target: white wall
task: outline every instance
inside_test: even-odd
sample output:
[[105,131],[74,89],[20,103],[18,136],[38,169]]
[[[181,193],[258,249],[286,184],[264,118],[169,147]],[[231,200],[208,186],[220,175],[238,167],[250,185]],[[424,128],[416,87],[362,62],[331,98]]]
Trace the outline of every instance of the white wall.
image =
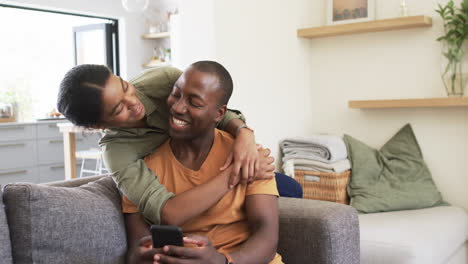
[[121,74],[124,78],[128,78],[134,76],[142,70],[141,65],[149,59],[152,53],[151,46],[153,44],[146,41],[142,41],[141,34],[145,33],[146,28],[144,21],[144,15],[125,12],[119,0],[98,0],[100,1],[84,0],[14,0],[12,1],[0,1],[0,3],[19,5],[38,8],[55,10],[76,13],[108,17],[119,19],[120,54],[121,64]]
[[239,1],[217,1],[215,7],[216,42],[217,58],[231,73],[235,84],[233,96],[230,102],[230,106],[242,110],[246,116],[248,122],[256,131],[257,140],[262,144],[270,148],[278,159],[278,144],[280,139],[292,136],[306,135],[313,129],[312,97],[311,61],[308,55],[310,48],[307,42],[298,41],[295,30],[302,25],[306,25],[318,21],[314,14],[314,1],[304,0],[287,1],[277,0],[261,0],[255,1],[241,0]]
[[[429,167],[440,190],[447,201],[468,208],[468,176],[465,167],[468,162],[468,117],[467,108],[445,108],[362,110],[349,109],[346,104],[350,100],[435,97],[445,96],[445,91],[439,75],[441,59],[440,44],[435,40],[442,32],[441,21],[433,10],[437,1],[419,0],[408,1],[410,14],[425,14],[433,16],[435,22],[431,28],[425,28],[324,38],[311,40],[296,38],[297,27],[324,25],[325,17],[325,1],[294,0],[288,1],[277,0],[237,1],[220,0],[215,2],[215,34],[216,58],[230,70],[235,81],[235,88],[231,106],[241,109],[248,118],[249,124],[255,128],[258,141],[272,148],[275,154],[279,152],[278,143],[283,138],[319,133],[349,134],[378,148],[406,123],[412,124]],[[378,0],[376,4],[376,14],[378,18],[397,17],[399,1]]]
[[201,60],[214,60],[216,51],[214,36],[214,0],[198,0],[196,1],[176,1],[179,11],[179,15],[174,16],[171,22],[171,44],[173,65],[183,70],[193,62]]

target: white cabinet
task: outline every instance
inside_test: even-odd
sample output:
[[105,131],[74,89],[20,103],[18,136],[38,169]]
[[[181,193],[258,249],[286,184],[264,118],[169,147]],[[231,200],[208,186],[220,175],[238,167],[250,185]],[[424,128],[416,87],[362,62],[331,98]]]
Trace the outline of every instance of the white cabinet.
[[[48,122],[26,123],[10,123],[0,124],[0,184],[4,184],[12,182],[26,182],[41,183],[61,180],[65,180],[64,163],[64,159],[63,136],[57,127],[57,123],[66,121],[46,121]],[[99,148],[98,143],[100,136],[99,134],[84,134],[76,133],[76,140],[77,150],[83,150],[91,148]],[[77,170],[79,172],[81,161],[77,160]]]
[[38,153],[38,164],[42,165],[45,164],[55,163],[59,162],[63,163],[64,159],[63,146],[63,139],[61,138],[55,138],[51,139],[38,139],[37,141]]
[[55,122],[51,123],[47,123],[45,124],[41,123],[37,124],[37,138],[39,139],[48,138],[52,138],[59,137],[62,135],[61,134],[57,125],[58,122]]
[[33,140],[24,140],[20,141],[0,141],[0,169],[9,169],[27,167],[31,167],[36,165],[36,142]]
[[77,133],[76,136],[76,149],[77,151],[82,150],[87,150],[91,148],[99,148],[98,143],[97,143],[101,137],[101,133],[86,133],[88,134]]
[[37,138],[36,137],[36,126],[32,126],[27,124],[18,124],[13,123],[9,124],[5,124],[1,126],[0,127],[0,141],[2,142],[14,140],[31,139]]
[[37,167],[30,167],[28,168],[20,168],[12,169],[0,170],[0,184],[4,184],[14,182],[27,182],[38,183],[37,171]]
[[55,181],[64,180],[64,174],[65,176],[64,168],[64,164],[57,164],[55,165],[41,165],[37,168],[39,168],[38,172],[39,172],[38,178],[39,182],[50,182]]
[[[64,165],[65,164],[61,163],[60,164],[42,165],[38,166],[38,182],[42,183],[49,182],[58,181],[62,181],[64,180],[65,170]],[[81,162],[77,162],[77,170],[78,172],[81,166]]]

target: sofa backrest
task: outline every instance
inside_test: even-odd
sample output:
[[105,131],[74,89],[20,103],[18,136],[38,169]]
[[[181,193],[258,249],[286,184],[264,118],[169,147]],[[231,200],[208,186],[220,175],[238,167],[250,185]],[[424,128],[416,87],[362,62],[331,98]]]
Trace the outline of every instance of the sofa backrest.
[[5,210],[2,195],[2,191],[0,187],[0,257],[1,263],[3,263],[8,264],[13,263],[12,256],[10,238],[9,230],[7,220],[5,213]]
[[36,184],[7,184],[4,189],[4,200],[11,237],[12,254],[15,263],[124,263],[127,247],[125,227],[121,207],[120,196],[114,182],[111,177],[103,177],[102,179],[77,187],[59,187]]

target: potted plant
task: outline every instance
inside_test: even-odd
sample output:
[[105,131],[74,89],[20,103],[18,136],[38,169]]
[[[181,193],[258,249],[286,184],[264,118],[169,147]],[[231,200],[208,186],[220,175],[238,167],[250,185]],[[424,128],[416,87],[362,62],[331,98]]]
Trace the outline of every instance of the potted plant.
[[460,7],[456,7],[454,1],[450,0],[445,6],[438,4],[438,9],[435,10],[442,18],[443,22],[444,34],[436,40],[440,41],[443,45],[443,54],[445,61],[442,71],[442,78],[448,94],[450,96],[463,96],[464,91],[464,87],[466,84],[466,76],[463,76],[462,68],[463,58],[465,54],[466,44],[468,37],[468,0],[462,0]]

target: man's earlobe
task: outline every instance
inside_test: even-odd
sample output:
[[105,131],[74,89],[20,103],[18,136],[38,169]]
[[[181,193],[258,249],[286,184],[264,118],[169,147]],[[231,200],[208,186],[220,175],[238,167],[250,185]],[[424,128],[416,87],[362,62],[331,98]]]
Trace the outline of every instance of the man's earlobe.
[[216,123],[220,122],[224,117],[227,110],[227,105],[223,105],[219,107],[217,113],[218,111],[218,114],[215,120]]

